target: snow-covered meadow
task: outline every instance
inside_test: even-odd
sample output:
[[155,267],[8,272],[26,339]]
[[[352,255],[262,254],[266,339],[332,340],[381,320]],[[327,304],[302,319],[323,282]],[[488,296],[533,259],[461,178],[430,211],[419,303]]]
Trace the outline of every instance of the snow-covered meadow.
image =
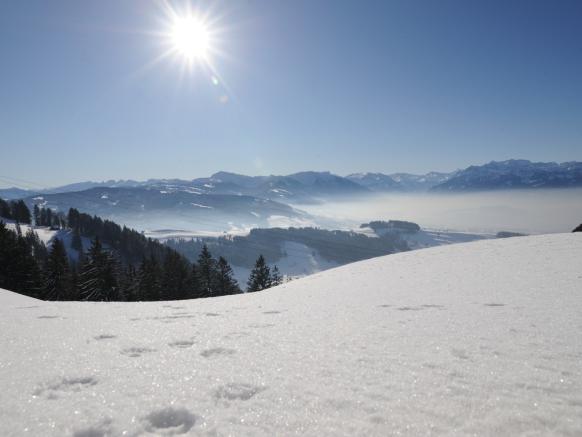
[[91,303],[43,302],[0,290],[0,436],[74,436],[78,437],[156,435],[478,435],[581,435],[582,426],[582,234],[559,234],[471,242],[397,254],[340,267],[259,293],[200,300],[139,303]]

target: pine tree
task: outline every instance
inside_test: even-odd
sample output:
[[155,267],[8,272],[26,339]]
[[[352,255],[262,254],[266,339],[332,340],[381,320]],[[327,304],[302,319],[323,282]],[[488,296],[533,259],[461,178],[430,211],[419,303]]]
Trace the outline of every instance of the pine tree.
[[214,287],[216,274],[216,262],[213,258],[206,244],[203,247],[198,259],[197,267],[198,279],[200,285],[200,289],[202,297],[210,297],[215,295]]
[[188,295],[189,266],[182,257],[176,251],[168,250],[164,259],[162,279],[161,285],[162,299],[167,300],[185,299]]
[[29,224],[31,223],[31,216],[30,211],[23,200],[19,200],[11,203],[11,214],[13,219],[20,223]]
[[118,265],[117,261],[111,252],[104,251],[98,237],[95,237],[89,250],[82,270],[80,276],[80,293],[83,300],[98,301],[107,301],[120,300],[121,296],[118,284]]
[[270,287],[271,279],[270,270],[265,261],[263,255],[260,255],[256,261],[255,265],[251,272],[250,276],[247,282],[247,292],[253,292],[263,290]]
[[71,263],[70,268],[70,273],[71,271],[70,278],[71,276],[70,285],[70,300],[76,301],[81,300],[80,290],[79,266],[83,264],[81,260],[77,263]]
[[217,264],[216,283],[216,295],[226,295],[237,294],[241,292],[240,288],[237,282],[233,277],[233,273],[232,269],[228,263],[226,259],[221,256],[218,260]]
[[2,199],[0,199],[0,217],[7,219],[12,219],[11,209],[9,203],[5,201]]
[[124,273],[120,282],[120,287],[123,291],[124,296],[127,301],[137,301],[139,296],[139,288],[138,273],[133,265],[129,264],[126,269]]
[[198,274],[198,266],[194,263],[193,263],[190,271],[188,287],[189,293],[189,298],[194,299],[192,298],[197,298],[204,297],[202,291],[202,286],[201,286]]
[[80,253],[83,252],[83,245],[81,237],[79,231],[78,227],[77,227],[73,229],[73,231],[71,243],[71,248],[75,250]]
[[53,214],[51,209],[47,207],[46,212],[46,221],[45,226],[51,227],[53,223]]
[[25,237],[16,235],[16,232],[9,230],[4,223],[0,220],[0,288],[3,288],[34,297],[40,298],[39,288],[40,286],[40,271],[37,263],[32,255],[32,251],[30,246]]
[[67,254],[64,245],[60,239],[55,238],[50,249],[44,272],[44,279],[43,296],[45,300],[67,300],[71,298],[71,279]]
[[36,203],[33,208],[33,212],[34,224],[36,226],[40,226],[41,219],[40,216],[40,209],[38,205]]
[[577,226],[572,232],[582,232],[582,224],[581,224]]
[[39,226],[47,226],[47,211],[45,208],[41,208],[40,213],[40,219],[38,224],[36,225]]
[[161,291],[160,280],[161,273],[157,261],[152,255],[150,258],[143,257],[141,264],[138,271],[138,293],[137,300],[148,301],[155,301],[160,300]]
[[283,283],[283,279],[280,273],[278,268],[275,264],[271,270],[270,281],[270,287],[272,287],[277,286]]

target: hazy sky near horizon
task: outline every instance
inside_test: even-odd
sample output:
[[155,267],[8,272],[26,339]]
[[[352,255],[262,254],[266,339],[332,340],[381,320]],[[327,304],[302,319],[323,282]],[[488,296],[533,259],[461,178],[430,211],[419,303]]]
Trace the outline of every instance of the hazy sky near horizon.
[[[5,2],[0,3],[0,148],[0,186],[51,186],[82,180],[169,178],[195,178],[223,170],[249,174],[285,174],[303,170],[328,170],[340,174],[363,171],[405,172],[448,171],[493,160],[523,158],[538,161],[582,160],[582,4],[578,1],[308,1],[265,0],[190,2],[192,9],[208,16],[212,50],[208,57],[215,71],[202,66],[186,71],[179,55],[157,60],[168,48],[161,33],[170,32],[162,1],[47,1]],[[183,12],[186,2],[169,2],[170,7]]]

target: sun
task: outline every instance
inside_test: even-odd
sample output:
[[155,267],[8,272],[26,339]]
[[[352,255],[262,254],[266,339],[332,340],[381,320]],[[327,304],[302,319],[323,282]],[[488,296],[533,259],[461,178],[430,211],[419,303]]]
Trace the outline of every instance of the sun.
[[172,26],[170,36],[171,42],[176,53],[182,56],[189,62],[198,61],[204,61],[208,59],[211,42],[210,33],[206,24],[200,18],[191,15],[180,17],[175,17]]

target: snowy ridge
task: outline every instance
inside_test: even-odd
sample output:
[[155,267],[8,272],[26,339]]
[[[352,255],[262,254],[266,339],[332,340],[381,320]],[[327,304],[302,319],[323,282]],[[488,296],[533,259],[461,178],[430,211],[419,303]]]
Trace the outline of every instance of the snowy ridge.
[[201,300],[141,303],[48,303],[0,291],[0,382],[0,435],[82,436],[113,435],[410,435],[577,435],[582,427],[581,323],[582,305],[582,234],[558,234],[457,244],[387,256],[333,269],[260,293]]

